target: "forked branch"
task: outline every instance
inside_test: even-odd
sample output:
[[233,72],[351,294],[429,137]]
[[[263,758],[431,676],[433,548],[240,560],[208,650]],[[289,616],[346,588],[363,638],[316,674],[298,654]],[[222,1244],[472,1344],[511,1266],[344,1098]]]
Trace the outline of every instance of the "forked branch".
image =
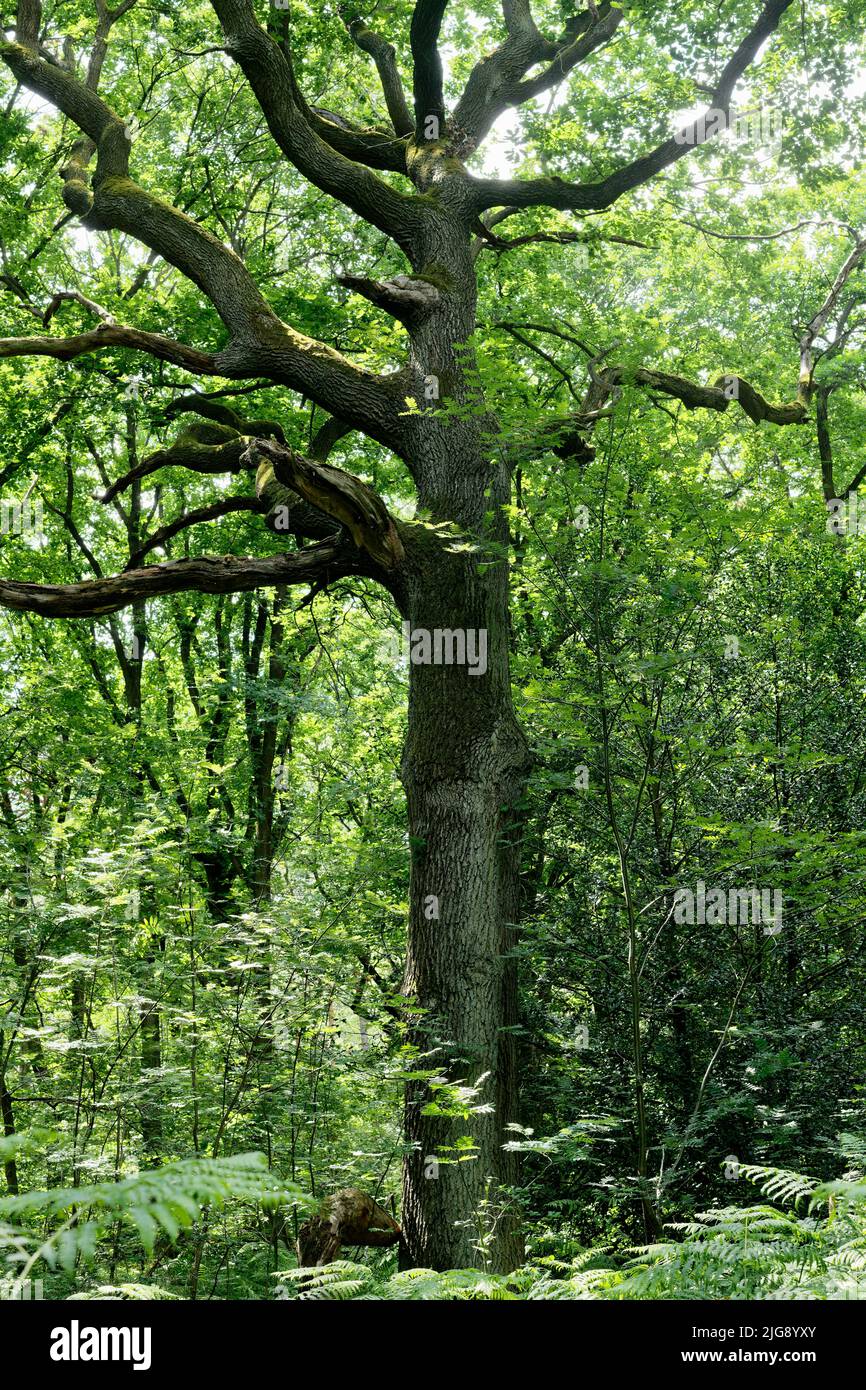
[[472,192],[475,209],[479,213],[490,207],[507,205],[517,207],[545,205],[564,210],[595,210],[607,208],[624,194],[646,183],[656,175],[690,153],[719,131],[719,122],[708,119],[711,112],[729,113],[734,88],[767,40],[776,30],[792,0],[767,0],[757,20],[726,64],[712,92],[710,107],[703,120],[696,123],[693,130],[668,139],[651,151],[595,183],[576,184],[554,177],[520,180],[472,179]]

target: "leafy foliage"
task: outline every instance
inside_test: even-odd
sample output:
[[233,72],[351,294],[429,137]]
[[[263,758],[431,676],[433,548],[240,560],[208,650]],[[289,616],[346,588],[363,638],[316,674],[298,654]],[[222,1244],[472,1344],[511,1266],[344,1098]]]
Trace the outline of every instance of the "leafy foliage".
[[[866,1296],[866,1183],[843,1181],[822,1184],[782,1170],[751,1166],[742,1172],[782,1204],[722,1208],[699,1214],[693,1222],[670,1224],[678,1239],[646,1246],[629,1258],[612,1259],[593,1249],[568,1260],[549,1256],[509,1276],[493,1276],[474,1270],[410,1270],[386,1277],[370,1266],[341,1260],[321,1269],[296,1269],[280,1273],[277,1297],[304,1300],[484,1300],[648,1300],[741,1299],[745,1300],[860,1299]],[[796,1212],[797,1204],[808,1199],[808,1214]]]
[[[775,402],[794,398],[800,378],[799,340],[866,227],[863,0],[822,0],[790,11],[736,91],[736,104],[785,120],[772,144],[711,141],[640,188],[588,216],[541,204],[471,228],[478,313],[452,364],[463,385],[425,416],[453,444],[462,427],[477,434],[479,455],[453,482],[458,503],[508,462],[510,497],[470,535],[432,487],[420,502],[407,460],[358,428],[339,438],[331,463],[368,482],[400,524],[467,566],[469,595],[500,578],[513,703],[533,757],[508,836],[480,835],[493,866],[518,841],[515,1015],[494,1036],[514,1036],[522,1097],[503,1150],[522,1164],[508,1193],[463,1215],[477,1269],[394,1271],[394,1252],[295,1270],[298,1222],[325,1193],[356,1185],[397,1209],[400,1161],[421,1162],[432,1193],[478,1163],[478,1131],[495,1108],[486,1067],[445,1076],[440,1052],[417,1041],[433,1010],[404,993],[410,870],[428,847],[408,826],[402,785],[410,678],[393,592],[358,573],[294,600],[284,587],[232,593],[185,592],[62,623],[0,610],[0,1256],[6,1289],[33,1272],[57,1298],[273,1298],[413,1301],[863,1297],[866,1017],[866,529],[827,530],[827,494],[862,496],[866,465],[866,265],[856,263],[814,349],[814,396],[804,422],[783,430],[732,409],[696,409],[658,384],[661,372],[705,386],[739,372]],[[222,474],[169,464],[105,500],[110,484],[175,444],[185,395],[278,427],[293,450],[309,452],[330,412],[279,375],[211,376],[120,346],[64,360],[42,355],[0,357],[0,503],[40,505],[43,528],[0,531],[2,577],[64,587],[168,560],[296,554],[299,541],[264,527],[245,463]],[[133,132],[135,177],[231,251],[299,342],[320,341],[392,388],[407,370],[407,329],[347,283],[346,270],[381,281],[408,271],[400,246],[281,158],[251,89],[231,66],[210,4],[125,5],[107,45],[98,91]],[[226,347],[226,323],[195,278],[123,229],[79,225],[58,200],[74,134],[70,121],[0,65],[0,338],[93,332],[92,304],[137,333],[166,335],[208,354]],[[745,5],[626,4],[616,38],[542,97],[505,111],[488,143],[466,157],[472,175],[595,183],[668,136],[742,38]],[[389,123],[372,64],[328,5],[298,0],[291,13],[299,86],[339,138]],[[499,0],[448,5],[443,33],[448,102],[504,37]],[[726,893],[760,885],[782,893],[783,931],[753,921],[676,920],[673,895],[702,881]],[[83,76],[96,48],[93,0],[45,0],[40,37],[55,73]],[[494,1229],[507,1213],[527,1230],[527,1263],[508,1276],[490,1272]],[[440,1129],[434,1154],[406,1142],[403,1090],[427,1082],[420,1114]],[[410,0],[370,12],[390,35],[408,92]],[[508,720],[475,729],[486,708],[480,681],[464,722],[492,749]],[[585,6],[538,0],[532,8],[545,35]],[[731,1184],[745,1176],[764,1188],[754,1207]],[[412,396],[399,418],[417,427],[426,414]],[[378,194],[412,187],[390,169]],[[435,734],[443,748],[457,723],[449,714]],[[595,413],[604,371],[619,375]]]
[[[305,1201],[298,1187],[278,1181],[269,1171],[263,1154],[242,1154],[224,1158],[183,1160],[113,1183],[100,1183],[76,1188],[35,1191],[0,1201],[0,1248],[8,1265],[21,1261],[21,1269],[11,1276],[11,1287],[29,1277],[40,1261],[71,1275],[80,1260],[88,1261],[96,1257],[98,1244],[118,1222],[129,1221],[145,1250],[152,1253],[160,1235],[172,1242],[200,1221],[206,1208],[219,1208],[231,1201],[253,1203],[268,1209]],[[34,1230],[38,1218],[50,1232],[43,1237],[27,1234],[27,1226]],[[159,1291],[150,1294],[118,1293],[119,1297],[173,1297],[170,1293]],[[85,1296],[110,1297],[103,1288]],[[120,1287],[133,1291],[140,1286],[131,1284]]]

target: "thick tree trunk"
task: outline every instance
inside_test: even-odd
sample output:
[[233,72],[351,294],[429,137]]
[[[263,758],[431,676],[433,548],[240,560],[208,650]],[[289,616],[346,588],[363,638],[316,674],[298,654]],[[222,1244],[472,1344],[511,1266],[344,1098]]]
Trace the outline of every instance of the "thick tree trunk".
[[[500,1214],[501,1186],[516,1179],[515,1161],[502,1148],[509,1136],[506,1125],[518,1119],[516,1051],[516,962],[512,956],[518,863],[517,815],[526,769],[526,746],[511,709],[507,686],[507,642],[500,612],[486,677],[472,677],[465,667],[412,667],[410,722],[404,765],[412,848],[410,931],[405,990],[420,1006],[414,1034],[422,1054],[419,1065],[433,1067],[442,1078],[480,1088],[467,1103],[471,1113],[455,1118],[423,1113],[432,1099],[447,1110],[448,1100],[422,1083],[409,1084],[406,1100],[406,1135],[416,1149],[405,1164],[403,1210],[405,1261],[436,1269],[484,1264],[501,1271],[520,1263],[522,1249],[514,1220]],[[483,597],[471,576],[447,588],[440,576],[415,595],[413,627],[459,627],[489,616],[466,601]],[[456,1147],[468,1136],[472,1149]]]
[[465,348],[474,327],[475,282],[464,233],[437,245],[436,274],[443,306],[412,334],[412,362],[421,383],[432,378],[442,387],[442,398],[461,407],[460,418],[428,409],[417,422],[416,478],[420,502],[435,522],[448,521],[458,528],[462,549],[451,548],[441,530],[418,525],[406,550],[406,590],[410,632],[448,630],[462,634],[476,665],[415,662],[419,646],[410,638],[409,726],[402,775],[407,795],[412,854],[406,992],[417,1004],[413,1036],[422,1054],[417,1067],[435,1068],[436,1076],[479,1089],[458,1115],[424,1113],[432,1105],[450,1109],[446,1094],[421,1082],[410,1083],[406,1094],[405,1135],[414,1148],[404,1166],[402,1264],[441,1268],[485,1265],[499,1271],[511,1269],[522,1260],[522,1239],[502,1188],[517,1179],[515,1157],[503,1151],[510,1123],[518,1120],[516,963],[512,955],[518,898],[520,805],[529,763],[528,748],[513,711],[510,689],[506,518],[502,509],[509,497],[508,471],[498,451],[485,448],[485,432],[495,426],[474,394],[472,365]]

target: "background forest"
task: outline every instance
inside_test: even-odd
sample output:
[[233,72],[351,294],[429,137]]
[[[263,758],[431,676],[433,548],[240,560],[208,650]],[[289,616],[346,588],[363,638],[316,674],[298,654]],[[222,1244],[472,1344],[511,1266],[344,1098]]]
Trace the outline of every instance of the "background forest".
[[[419,850],[401,778],[410,669],[399,599],[363,570],[300,586],[266,579],[243,592],[132,594],[125,607],[56,622],[0,597],[0,910],[0,1276],[10,1297],[38,1277],[47,1297],[859,1298],[866,1288],[866,627],[864,621],[866,430],[866,138],[863,0],[789,5],[736,90],[738,107],[759,113],[596,211],[502,203],[470,229],[479,296],[471,350],[472,401],[436,400],[439,416],[496,415],[490,450],[509,453],[504,538],[455,527],[449,543],[481,574],[508,570],[511,697],[532,758],[520,803],[518,928],[505,951],[517,969],[516,1049],[521,1107],[506,1131],[512,1176],[452,1214],[469,1235],[462,1269],[415,1272],[412,1248],[348,1246],[313,1275],[296,1273],[298,1231],[324,1198],[357,1188],[399,1223],[401,1164],[414,1153],[430,1185],[481,1162],[475,1128],[492,1105],[481,1073],[445,1069],[425,1043],[405,971],[410,866]],[[269,506],[238,453],[224,472],[184,465],[183,452],[269,437],[362,478],[401,526],[426,516],[399,453],[362,431],[341,431],[315,394],[255,370],[239,381],[108,338],[117,323],[209,350],[223,327],[203,289],[128,227],[84,227],[60,195],[81,139],[70,114],[5,63],[0,66],[0,571],[4,580],[66,586],[198,556],[277,556],[301,543],[261,524]],[[43,61],[105,95],[133,135],[137,179],[235,251],[280,319],[371,373],[399,372],[407,350],[404,325],[356,286],[408,273],[394,241],[284,160],[207,2],[48,0],[37,26]],[[589,181],[660,142],[695,112],[762,7],[735,0],[720,6],[624,3],[622,23],[579,65],[502,114],[468,168],[481,178]],[[389,114],[362,19],[393,43],[408,88],[411,3],[348,7],[301,1],[257,16],[293,52],[298,83],[321,120],[379,129]],[[520,4],[436,5],[448,108]],[[700,886],[780,893],[783,913],[772,925],[679,910],[677,894]],[[430,1152],[404,1129],[404,1088],[421,1084],[440,1139]],[[20,353],[10,340],[94,334],[103,325],[104,349]],[[519,1219],[526,1244],[516,1270],[491,1253],[502,1222]],[[558,35],[580,6],[537,0],[538,26]],[[765,402],[806,402],[782,421],[748,409],[751,389]],[[424,409],[417,390],[402,393],[408,417]]]

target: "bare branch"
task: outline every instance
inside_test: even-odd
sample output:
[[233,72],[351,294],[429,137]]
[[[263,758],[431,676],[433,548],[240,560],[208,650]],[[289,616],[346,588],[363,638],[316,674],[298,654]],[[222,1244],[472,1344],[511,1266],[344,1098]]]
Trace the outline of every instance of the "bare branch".
[[[853,248],[840,269],[825,300],[807,327],[800,341],[800,365],[799,388],[800,396],[806,405],[810,402],[813,389],[814,346],[827,324],[851,275],[863,264],[866,257],[866,238],[858,237]],[[848,306],[844,318],[848,316],[857,301],[855,298]]]
[[375,169],[407,174],[406,147],[404,139],[390,132],[376,128],[360,128],[322,107],[305,106],[307,118],[312,129],[326,144],[349,160]]
[[257,492],[261,497],[270,479],[300,496],[310,504],[334,519],[348,530],[358,548],[367,552],[385,571],[395,569],[403,561],[403,549],[396,526],[380,498],[360,479],[345,471],[306,459],[287,446],[259,439],[250,446],[250,458],[260,459],[257,477]]
[[222,425],[240,435],[251,437],[270,436],[281,442],[285,441],[284,432],[279,422],[265,419],[256,419],[248,420],[240,416],[236,410],[224,402],[197,393],[190,395],[177,398],[166,407],[164,414],[168,419],[183,413],[193,413]]
[[611,388],[630,381],[679,399],[689,409],[701,408],[724,412],[734,400],[754,423],[765,421],[779,425],[802,424],[808,419],[806,405],[799,399],[780,405],[771,403],[747,381],[738,375],[721,376],[712,386],[703,386],[678,376],[643,368],[632,371],[618,367],[611,367],[598,375],[600,382]]
[[309,452],[311,459],[321,463],[327,462],[331,452],[338,442],[352,431],[352,427],[339,417],[334,416],[327,420],[317,431],[313,439]]
[[516,325],[502,321],[495,325],[501,330],[507,333],[523,346],[546,362],[563,380],[571,396],[576,396],[571,374],[559,364],[553,356],[526,337]]
[[76,290],[70,291],[60,291],[55,293],[48,305],[42,318],[43,326],[47,327],[54,316],[62,305],[67,302],[76,302],[104,323],[110,326],[116,326],[116,321],[108,311]]
[[387,281],[378,281],[363,277],[346,275],[338,277],[340,283],[361,295],[378,307],[404,323],[416,322],[434,311],[440,302],[440,295],[435,286],[428,281],[408,276],[396,276]]
[[263,509],[261,502],[256,497],[232,497],[211,505],[199,508],[185,514],[158,530],[131,555],[125,570],[136,569],[151,551],[164,545],[179,533],[196,525],[210,522],[224,516],[243,511],[260,513]]
[[614,234],[598,234],[594,237],[588,237],[585,232],[569,231],[541,231],[510,238],[501,238],[485,228],[484,234],[477,237],[475,245],[475,255],[486,249],[501,254],[531,244],[551,244],[560,245],[581,244],[588,245],[593,241],[626,246],[644,250],[652,249],[648,244],[634,239]]
[[811,218],[804,219],[799,222],[776,233],[723,233],[712,229],[692,220],[683,218],[676,218],[677,222],[700,232],[705,236],[721,240],[752,242],[778,240],[794,233],[806,226],[819,227],[838,224],[827,222],[816,222]]
[[[713,385],[705,386],[682,377],[646,368],[631,369],[615,366],[598,372],[596,365],[607,352],[590,361],[591,385],[579,411],[566,418],[548,423],[543,429],[543,438],[551,440],[550,448],[562,457],[587,458],[594,453],[588,441],[598,421],[612,414],[606,403],[615,401],[626,384],[647,388],[652,392],[675,398],[690,410],[705,409],[723,413],[735,402],[754,423],[768,422],[779,426],[802,425],[808,422],[807,406],[799,399],[777,405],[769,401],[749,382],[737,375],[721,376]],[[545,358],[563,375],[567,375],[550,356],[525,339],[520,338],[524,345]],[[508,329],[515,338],[520,336],[512,329]]]

